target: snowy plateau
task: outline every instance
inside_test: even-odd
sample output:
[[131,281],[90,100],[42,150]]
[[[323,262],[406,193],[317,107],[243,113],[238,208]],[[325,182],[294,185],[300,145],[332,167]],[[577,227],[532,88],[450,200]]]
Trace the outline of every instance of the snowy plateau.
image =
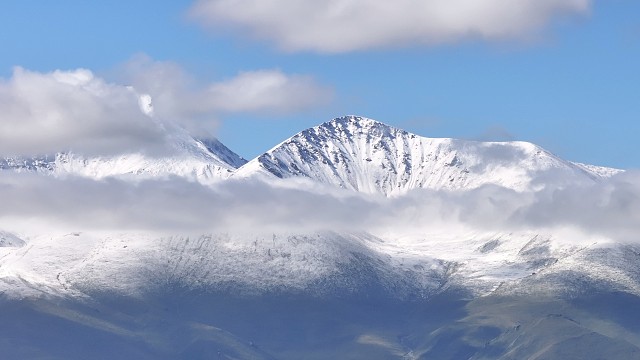
[[[614,184],[625,183],[625,171],[566,161],[536,145],[524,142],[488,142],[422,137],[368,118],[346,115],[298,133],[248,163],[215,139],[197,139],[180,129],[170,129],[171,152],[156,156],[134,153],[98,157],[68,152],[33,157],[0,158],[0,189],[3,193],[0,236],[0,359],[640,359],[640,246],[636,227],[604,227],[594,208],[613,198]],[[19,203],[20,196],[36,193],[40,201],[66,214],[65,208],[84,205],[90,210],[65,215],[31,212]],[[86,185],[91,189],[115,188],[115,196],[55,196]],[[583,204],[584,219],[568,210],[576,208],[566,204]],[[74,217],[84,224],[83,216],[94,217],[90,226],[74,226]],[[92,201],[107,207],[122,216],[91,208]],[[157,217],[157,222],[136,222],[136,217]],[[51,220],[45,224],[33,219],[41,215]]]

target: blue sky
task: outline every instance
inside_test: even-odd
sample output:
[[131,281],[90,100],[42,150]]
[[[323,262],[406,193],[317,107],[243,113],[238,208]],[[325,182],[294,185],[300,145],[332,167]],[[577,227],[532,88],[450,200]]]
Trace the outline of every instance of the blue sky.
[[[203,127],[214,132],[228,147],[249,159],[299,131],[344,114],[356,114],[370,117],[424,136],[493,140],[522,140],[534,142],[569,160],[626,168],[640,168],[640,123],[640,2],[633,0],[548,0],[557,8],[541,10],[540,21],[530,27],[520,24],[530,17],[508,18],[516,24],[505,30],[491,27],[491,22],[505,22],[498,11],[491,10],[478,26],[460,36],[449,25],[414,33],[410,23],[392,23],[393,15],[371,20],[365,8],[352,18],[356,30],[346,28],[342,34],[315,38],[314,26],[326,25],[322,22],[291,22],[279,32],[268,22],[282,14],[304,17],[307,8],[279,9],[247,17],[242,8],[216,8],[214,15],[198,8],[194,1],[113,1],[109,2],[10,0],[0,4],[0,77],[9,81],[15,66],[39,73],[84,68],[109,81],[125,84],[132,78],[120,74],[135,59],[144,58],[141,72],[155,64],[169,64],[188,76],[191,86],[204,89],[218,83],[215,94],[228,90],[240,74],[262,72],[286,78],[289,89],[273,103],[253,106],[248,99],[234,106],[215,101],[199,111],[191,123],[207,118]],[[384,43],[374,31],[386,26],[396,37]],[[461,8],[460,16],[454,12],[451,20],[456,27],[468,25]],[[372,38],[345,39],[361,28],[372,33]],[[187,108],[166,113],[176,117],[192,113]],[[248,9],[253,0],[235,0]],[[200,0],[201,7],[222,2]],[[308,96],[291,96],[302,91]]]

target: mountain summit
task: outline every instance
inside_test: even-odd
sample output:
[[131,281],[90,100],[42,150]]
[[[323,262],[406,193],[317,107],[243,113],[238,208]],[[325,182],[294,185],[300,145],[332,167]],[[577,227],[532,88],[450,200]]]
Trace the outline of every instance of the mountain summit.
[[344,116],[300,132],[242,167],[237,173],[238,176],[251,176],[258,174],[283,178],[302,176],[327,184],[367,193],[398,194],[417,188],[440,189],[464,189],[475,188],[485,184],[495,184],[521,191],[548,185],[560,186],[571,183],[597,181],[611,172],[568,162],[533,144],[525,142],[482,142],[444,138],[425,138],[368,118],[356,116]]

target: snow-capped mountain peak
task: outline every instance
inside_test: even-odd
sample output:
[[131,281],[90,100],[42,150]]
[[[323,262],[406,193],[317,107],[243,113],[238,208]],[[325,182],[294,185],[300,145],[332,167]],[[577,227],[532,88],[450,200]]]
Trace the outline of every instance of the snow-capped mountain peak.
[[596,181],[608,173],[569,162],[561,159],[540,147],[526,142],[482,142],[444,138],[430,138],[422,137],[368,118],[356,116],[343,116],[298,133],[239,169],[236,176],[244,177],[259,174],[284,178],[302,176],[327,184],[367,193],[398,194],[417,188],[442,189],[470,189],[486,184],[495,184],[521,191],[551,185],[561,186],[570,183]]

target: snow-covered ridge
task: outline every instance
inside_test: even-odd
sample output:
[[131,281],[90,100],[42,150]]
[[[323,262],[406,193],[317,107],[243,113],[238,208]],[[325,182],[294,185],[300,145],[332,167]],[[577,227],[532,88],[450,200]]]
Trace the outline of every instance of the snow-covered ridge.
[[624,172],[624,170],[612,168],[593,165],[575,162],[573,164],[588,171],[596,174],[602,177],[606,178]]
[[282,178],[302,176],[324,183],[367,193],[398,194],[417,188],[440,189],[470,189],[486,184],[494,184],[520,191],[537,189],[545,185],[561,186],[578,182],[592,182],[615,173],[612,169],[594,167],[568,162],[533,144],[525,142],[482,142],[442,138],[425,138],[374,120],[356,116],[344,116],[298,133],[262,155],[251,161],[238,170],[236,176],[242,177],[260,174]]
[[130,153],[106,156],[88,156],[71,152],[63,152],[48,156],[42,156],[31,158],[24,158],[16,157],[0,159],[0,170],[11,170],[19,172],[33,172],[58,175],[69,174],[84,176],[97,179],[112,176],[133,176],[137,178],[162,177],[172,175],[179,176],[206,183],[227,178],[238,167],[247,162],[213,137],[202,141],[192,137],[183,129],[173,128],[169,134],[169,148],[166,154],[153,155],[141,153]]

